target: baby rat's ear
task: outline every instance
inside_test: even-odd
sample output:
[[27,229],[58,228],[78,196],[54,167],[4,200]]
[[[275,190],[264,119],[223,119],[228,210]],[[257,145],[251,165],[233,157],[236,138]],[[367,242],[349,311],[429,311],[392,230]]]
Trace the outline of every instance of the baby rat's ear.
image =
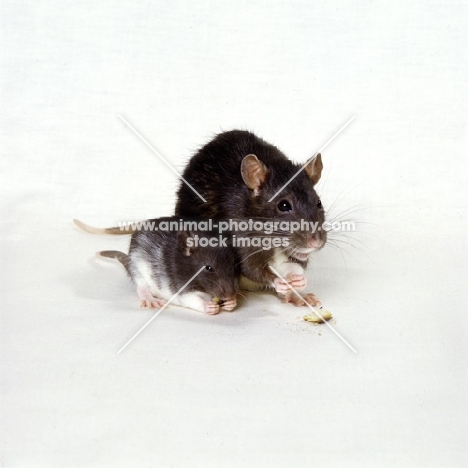
[[259,189],[266,179],[268,171],[266,166],[253,154],[249,154],[242,159],[241,170],[242,178],[249,189],[253,190],[257,194]]
[[196,247],[195,246],[193,234],[189,231],[180,231],[178,234],[178,241],[179,245],[183,250],[183,254],[187,256],[189,256],[192,254]]
[[305,170],[309,178],[310,178],[314,185],[320,180],[321,174],[323,167],[323,165],[320,152],[318,153],[316,157],[306,166],[305,165]]

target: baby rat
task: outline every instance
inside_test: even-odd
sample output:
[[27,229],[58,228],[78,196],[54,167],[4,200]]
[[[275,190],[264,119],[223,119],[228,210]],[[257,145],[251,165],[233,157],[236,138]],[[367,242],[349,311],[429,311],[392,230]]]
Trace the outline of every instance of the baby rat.
[[[309,303],[316,306],[321,302],[312,294],[303,294],[303,301],[290,292],[289,284],[298,291],[304,290],[306,286],[305,270],[310,253],[322,248],[326,241],[326,233],[321,227],[325,220],[324,209],[314,187],[320,179],[323,166],[320,153],[270,202],[271,198],[298,172],[301,166],[290,161],[279,149],[247,131],[235,130],[220,134],[198,151],[189,161],[182,175],[206,200],[206,204],[182,181],[177,194],[175,216],[223,219],[251,219],[275,221],[302,221],[317,223],[315,232],[308,231],[282,232],[277,231],[272,235],[280,235],[288,239],[288,247],[265,250],[247,246],[237,248],[240,259],[242,279],[241,286],[251,290],[274,287],[281,300],[300,306]],[[270,270],[271,265],[286,281],[278,277]]]
[[[142,307],[160,308],[182,288],[193,276],[200,272],[171,303],[212,314],[218,314],[221,310],[232,311],[236,306],[236,295],[238,291],[238,279],[239,275],[235,252],[227,239],[224,246],[219,246],[219,236],[212,231],[172,231],[151,229],[153,230],[135,230],[132,235],[128,254],[118,251],[101,251],[98,256],[117,259],[124,267],[136,286]],[[74,220],[75,225],[88,232],[103,232],[101,230],[88,226],[78,220]],[[180,221],[180,218],[160,218],[150,221],[161,227],[161,222]]]

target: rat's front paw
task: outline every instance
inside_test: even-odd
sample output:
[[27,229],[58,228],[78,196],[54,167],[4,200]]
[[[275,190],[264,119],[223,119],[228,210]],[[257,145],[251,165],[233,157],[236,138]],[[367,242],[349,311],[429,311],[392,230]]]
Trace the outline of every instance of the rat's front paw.
[[220,307],[218,303],[215,303],[211,301],[207,302],[204,302],[204,312],[210,315],[215,315],[219,313],[220,311]]
[[298,274],[288,274],[285,278],[286,282],[279,278],[275,278],[274,283],[274,288],[278,294],[287,294],[291,292],[291,288],[296,289],[294,290],[300,291],[304,289],[307,285],[307,279],[304,275]]
[[307,278],[303,275],[298,274],[294,274],[292,275],[291,276],[291,280],[290,284],[295,290],[300,291],[305,289],[307,285]]
[[224,301],[222,304],[221,309],[221,310],[231,312],[234,310],[237,304],[236,298],[235,298]]

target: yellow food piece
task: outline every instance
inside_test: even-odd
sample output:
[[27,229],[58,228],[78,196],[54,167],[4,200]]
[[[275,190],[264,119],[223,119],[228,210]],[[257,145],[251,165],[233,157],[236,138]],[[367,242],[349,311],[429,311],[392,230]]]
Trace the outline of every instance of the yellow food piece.
[[[332,317],[332,313],[326,310],[319,310],[318,312],[321,316],[320,318],[316,313],[312,313],[304,316],[303,319],[306,321],[316,323],[322,323],[322,322],[330,320]],[[321,317],[323,317],[323,321],[322,319]]]
[[216,304],[219,304],[220,300],[220,298],[216,296],[212,298],[212,302]]

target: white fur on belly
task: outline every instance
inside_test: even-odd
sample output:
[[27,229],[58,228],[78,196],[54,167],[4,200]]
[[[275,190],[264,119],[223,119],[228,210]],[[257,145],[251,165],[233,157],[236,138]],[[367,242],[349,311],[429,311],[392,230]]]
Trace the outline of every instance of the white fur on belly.
[[146,287],[153,296],[159,298],[168,300],[175,294],[170,290],[168,281],[164,274],[160,274],[158,278],[156,278],[154,273],[147,261],[138,256],[134,256],[131,263],[131,267],[137,287]]
[[269,266],[273,267],[283,278],[291,274],[304,275],[304,269],[300,264],[292,262],[289,259],[283,252],[276,248],[274,255],[272,259],[269,263]]

